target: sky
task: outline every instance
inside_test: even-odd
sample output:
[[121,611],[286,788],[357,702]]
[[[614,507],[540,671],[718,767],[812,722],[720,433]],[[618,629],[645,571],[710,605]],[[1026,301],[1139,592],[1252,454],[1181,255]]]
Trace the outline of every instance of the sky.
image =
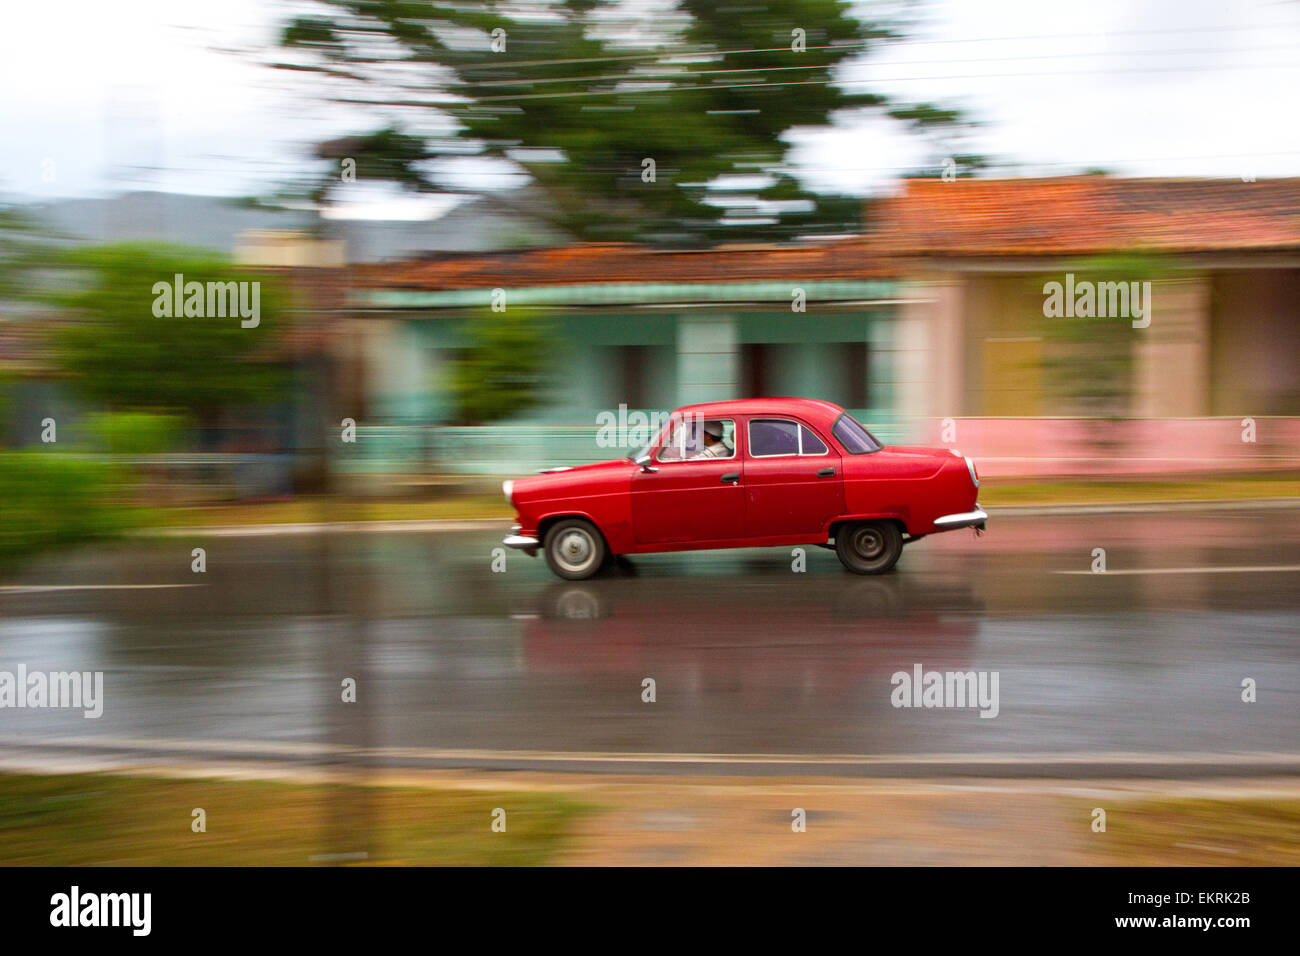
[[[846,88],[959,105],[981,124],[969,148],[990,157],[1002,175],[1055,175],[1099,167],[1124,176],[1300,176],[1300,2],[1296,0],[1098,0],[1085,4],[1030,0],[935,0],[907,42],[894,44],[841,70]],[[375,119],[320,102],[308,77],[268,69],[247,51],[270,44],[283,5],[266,0],[58,0],[7,6],[0,35],[0,194],[35,200],[149,189],[217,195],[265,195],[306,166],[310,142],[371,127]],[[900,174],[925,159],[924,146],[888,121],[855,118],[824,129],[788,133],[799,174],[812,188],[863,195],[889,189]],[[347,215],[418,218],[437,214],[450,204],[443,198],[397,203],[385,192],[362,193]],[[496,174],[481,182],[523,182]]]

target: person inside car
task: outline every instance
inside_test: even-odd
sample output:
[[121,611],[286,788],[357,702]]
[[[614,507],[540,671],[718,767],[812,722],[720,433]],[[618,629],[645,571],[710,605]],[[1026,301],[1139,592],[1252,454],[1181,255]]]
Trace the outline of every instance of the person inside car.
[[730,458],[733,451],[723,442],[724,428],[722,422],[713,420],[704,422],[703,431],[703,450],[692,456],[692,460],[712,458]]

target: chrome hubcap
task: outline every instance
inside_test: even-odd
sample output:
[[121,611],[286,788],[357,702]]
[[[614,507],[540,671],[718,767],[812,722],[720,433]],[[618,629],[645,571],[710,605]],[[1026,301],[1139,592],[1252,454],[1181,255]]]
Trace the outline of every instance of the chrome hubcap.
[[854,551],[861,557],[867,560],[872,560],[880,556],[884,550],[884,540],[879,531],[873,528],[869,528],[858,531],[855,536],[853,544]]
[[594,556],[594,544],[591,538],[587,533],[577,529],[566,531],[557,543],[556,550],[557,561],[569,571],[581,571],[588,565]]

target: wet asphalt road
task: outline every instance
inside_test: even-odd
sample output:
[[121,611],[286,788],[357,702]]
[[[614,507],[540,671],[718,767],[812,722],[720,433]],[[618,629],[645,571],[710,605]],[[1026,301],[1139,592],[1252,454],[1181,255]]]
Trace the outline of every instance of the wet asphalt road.
[[[1148,770],[1170,759],[1247,766],[1300,756],[1300,512],[1236,510],[1059,517],[997,517],[983,538],[958,531],[910,545],[894,574],[866,579],[843,572],[831,551],[809,548],[805,573],[794,573],[790,548],[637,557],[592,582],[561,583],[536,559],[510,552],[504,574],[490,570],[506,522],[469,531],[136,539],[45,558],[0,583],[0,669],[104,671],[106,701],[101,719],[84,719],[79,711],[0,709],[0,743],[39,750],[78,737],[126,748],[145,738],[164,752],[200,752],[190,741],[255,741],[282,758],[306,744],[387,749],[380,762],[413,765],[678,770],[691,753],[738,755],[685,767],[718,772],[774,769],[745,755],[790,755],[792,768],[869,772],[870,762],[957,755],[930,770],[961,773],[964,761],[1106,762],[1133,753]],[[904,709],[891,706],[892,673],[925,669],[998,672],[999,715],[986,720],[973,709]],[[341,703],[340,681],[357,680],[358,703]],[[189,570],[194,546],[207,549],[207,573]],[[1090,573],[1094,548],[1106,549],[1107,573]],[[1258,682],[1258,702],[1241,702],[1243,678]],[[656,702],[641,701],[645,678],[655,680]]]

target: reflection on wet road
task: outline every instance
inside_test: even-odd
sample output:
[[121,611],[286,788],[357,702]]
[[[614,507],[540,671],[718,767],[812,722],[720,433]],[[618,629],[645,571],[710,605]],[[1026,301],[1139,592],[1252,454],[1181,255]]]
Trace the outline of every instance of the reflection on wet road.
[[[504,574],[490,570],[499,531],[134,540],[47,560],[0,584],[0,669],[104,671],[106,700],[103,718],[88,721],[77,711],[0,709],[0,737],[37,741],[54,737],[175,738],[501,751],[854,755],[1295,752],[1300,729],[1300,515],[1287,511],[1001,519],[978,541],[963,531],[910,546],[895,573],[878,579],[850,576],[827,550],[808,548],[806,573],[793,573],[790,549],[649,556],[631,559],[591,582],[561,583],[537,560],[511,553]],[[891,706],[891,674],[923,669],[999,672],[1000,710],[993,720],[971,709],[899,709]],[[1095,548],[1105,548],[1108,570],[1199,569],[1193,574],[1058,574],[1090,569]],[[207,574],[190,573],[190,548],[207,548]],[[340,702],[340,681],[357,679],[358,703]],[[1244,678],[1258,682],[1258,702],[1240,700]],[[644,679],[654,679],[656,702],[642,702]],[[196,584],[200,587],[137,589],[128,585]]]

